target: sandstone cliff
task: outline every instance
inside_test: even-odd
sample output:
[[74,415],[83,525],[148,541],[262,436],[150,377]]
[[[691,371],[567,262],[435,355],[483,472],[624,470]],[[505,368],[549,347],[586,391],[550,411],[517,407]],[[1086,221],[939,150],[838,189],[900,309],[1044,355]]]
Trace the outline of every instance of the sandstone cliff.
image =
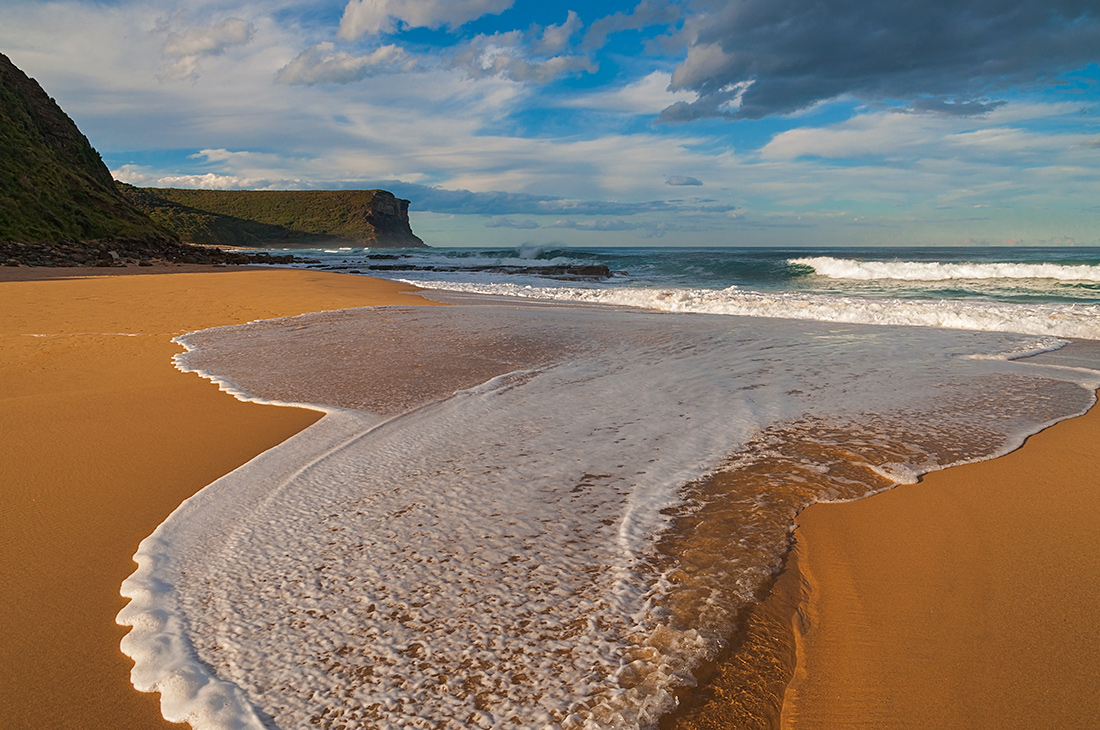
[[73,122],[41,86],[0,53],[0,263],[8,265],[88,265],[117,266],[165,261],[199,263],[289,262],[292,257],[273,257],[256,253],[229,253],[189,243],[243,246],[346,243],[384,247],[421,247],[425,244],[410,231],[407,203],[384,191],[235,192],[143,190],[116,183],[97,152]]
[[178,236],[155,223],[123,196],[97,152],[73,122],[39,84],[16,67],[6,55],[0,54],[0,263],[10,266],[100,266],[151,265],[155,262],[216,263],[288,263],[292,257],[272,257],[265,254],[232,253],[181,244]]
[[417,248],[426,246],[411,230],[408,214],[409,203],[384,190],[235,191],[162,188],[137,188],[122,184],[122,189],[127,198],[147,213],[154,221],[179,235],[183,241],[196,244],[255,247],[349,245],[377,248]]

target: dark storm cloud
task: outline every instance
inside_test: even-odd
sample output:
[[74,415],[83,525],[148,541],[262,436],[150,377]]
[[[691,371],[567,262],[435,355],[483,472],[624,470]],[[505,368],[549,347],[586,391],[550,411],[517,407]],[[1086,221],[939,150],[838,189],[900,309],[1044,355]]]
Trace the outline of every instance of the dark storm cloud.
[[913,112],[931,112],[953,116],[974,116],[984,114],[1007,103],[1003,101],[995,101],[983,103],[976,101],[949,101],[941,97],[935,98],[923,98],[915,100],[912,105]]
[[698,92],[699,100],[671,105],[661,114],[661,121],[679,122],[708,117],[758,118],[801,110],[817,102],[848,94],[866,100],[910,100],[916,110],[958,114],[982,113],[990,108],[981,99],[1011,86],[1032,84],[1100,60],[1100,5],[1094,0],[899,0],[892,2],[876,0],[697,0],[684,29],[691,39],[687,56],[673,74],[672,89]]

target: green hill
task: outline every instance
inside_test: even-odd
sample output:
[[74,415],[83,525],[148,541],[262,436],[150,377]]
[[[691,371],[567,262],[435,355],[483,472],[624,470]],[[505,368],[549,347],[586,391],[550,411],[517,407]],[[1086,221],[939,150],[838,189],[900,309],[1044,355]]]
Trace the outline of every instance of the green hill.
[[29,78],[4,55],[0,53],[0,241],[31,243],[41,242],[111,240],[175,243],[175,236],[158,226],[121,195],[101,158],[72,121],[33,79]]
[[125,196],[158,224],[177,234],[187,243],[227,246],[265,247],[286,246],[315,246],[343,244],[381,248],[426,247],[411,230],[408,217],[409,202],[382,190],[241,191],[146,188],[120,185]]
[[384,191],[211,191],[135,188],[115,182],[98,154],[72,120],[40,86],[0,53],[0,262],[9,265],[120,265],[161,261],[201,263],[236,263],[288,261],[293,257],[271,257],[261,253],[230,253],[189,243],[240,246],[319,245],[340,242],[381,247],[421,247],[425,244],[410,231],[407,202]]

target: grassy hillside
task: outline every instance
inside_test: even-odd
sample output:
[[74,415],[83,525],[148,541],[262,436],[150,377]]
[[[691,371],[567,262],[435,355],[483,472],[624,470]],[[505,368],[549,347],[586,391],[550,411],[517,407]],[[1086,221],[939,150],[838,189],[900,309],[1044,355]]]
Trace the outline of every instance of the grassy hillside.
[[0,53],[0,241],[33,243],[40,242],[105,240],[175,242],[176,237],[155,224],[120,194],[99,155],[72,121],[33,79],[29,78]]
[[376,247],[423,247],[423,242],[411,232],[407,212],[409,203],[381,190],[289,191],[235,191],[162,188],[140,188],[120,185],[126,197],[159,224],[176,233],[186,242],[200,244],[265,247],[288,245],[322,245],[337,243]]

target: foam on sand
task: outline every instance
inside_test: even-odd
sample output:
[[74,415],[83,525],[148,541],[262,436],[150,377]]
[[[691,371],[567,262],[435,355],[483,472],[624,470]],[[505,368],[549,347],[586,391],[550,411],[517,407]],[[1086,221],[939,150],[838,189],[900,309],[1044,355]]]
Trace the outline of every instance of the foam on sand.
[[[544,726],[566,728],[651,728],[675,703],[677,689],[694,683],[693,669],[720,649],[738,609],[749,602],[783,557],[793,508],[831,494],[824,465],[803,465],[814,476],[785,497],[769,489],[736,496],[745,517],[704,538],[728,552],[720,569],[693,580],[684,555],[659,553],[677,514],[708,513],[705,500],[689,501],[690,485],[719,470],[733,470],[822,437],[820,423],[864,424],[854,439],[887,444],[869,464],[893,475],[926,471],[970,455],[1001,453],[1039,425],[1087,406],[1086,376],[1062,368],[1039,376],[1015,361],[968,357],[1040,349],[1050,343],[1030,336],[723,317],[677,316],[604,308],[456,306],[419,311],[412,341],[463,341],[466,331],[491,330],[504,339],[529,331],[556,342],[584,344],[389,418],[341,409],[185,502],[139,547],[138,570],[122,589],[132,602],[118,619],[134,628],[123,647],[135,660],[135,685],[163,692],[166,717],[185,719],[198,728],[346,726],[367,728]],[[360,361],[374,343],[355,335],[354,320],[393,319],[393,312],[364,311],[248,325],[226,333],[244,342],[262,340],[275,372],[300,356],[318,371]],[[287,401],[276,378],[260,397]],[[213,364],[206,366],[213,378],[237,380]],[[852,479],[848,491],[869,488]]]

